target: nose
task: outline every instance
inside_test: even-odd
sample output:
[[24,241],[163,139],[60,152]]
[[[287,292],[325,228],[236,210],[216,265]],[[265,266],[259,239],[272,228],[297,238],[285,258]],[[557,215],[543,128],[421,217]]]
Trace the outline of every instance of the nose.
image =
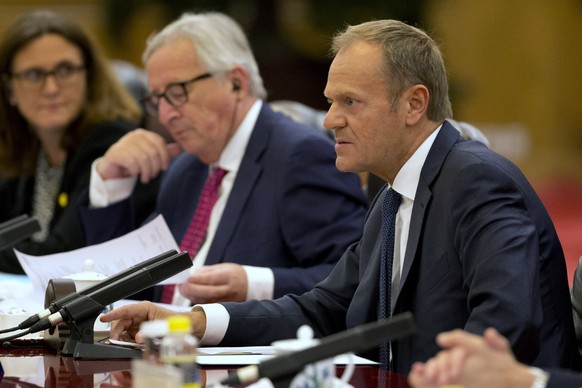
[[171,104],[167,100],[164,96],[159,100],[158,109],[158,118],[160,123],[165,126],[172,118],[179,114],[178,110]]
[[59,90],[59,85],[56,78],[53,74],[47,74],[43,81],[42,90],[45,92],[52,93]]
[[324,118],[323,123],[324,127],[329,130],[333,130],[345,126],[345,120],[341,116],[337,110],[335,109],[333,104],[331,104]]

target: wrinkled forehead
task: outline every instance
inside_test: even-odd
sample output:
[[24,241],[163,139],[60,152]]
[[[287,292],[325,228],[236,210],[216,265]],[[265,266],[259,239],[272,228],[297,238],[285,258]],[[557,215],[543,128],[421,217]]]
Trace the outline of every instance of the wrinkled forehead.
[[152,52],[145,64],[145,69],[148,81],[148,89],[151,91],[161,91],[167,85],[171,83],[181,82],[191,78],[205,71],[200,64],[195,50],[190,41],[184,38],[178,38],[162,45]]
[[379,83],[383,86],[384,82],[381,70],[383,63],[383,57],[381,47],[364,41],[357,42],[339,51],[331,63],[328,75],[328,80],[325,91],[325,95],[337,93],[339,89],[350,87],[351,88],[368,88]]

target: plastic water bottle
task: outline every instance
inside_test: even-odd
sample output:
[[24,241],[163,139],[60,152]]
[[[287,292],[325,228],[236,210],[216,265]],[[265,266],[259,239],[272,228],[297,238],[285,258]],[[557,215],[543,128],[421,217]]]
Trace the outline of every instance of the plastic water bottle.
[[164,337],[169,333],[168,324],[167,320],[153,320],[141,322],[140,331],[144,340],[144,344],[143,359],[151,363],[156,364],[160,364],[160,347]]
[[191,333],[192,329],[190,319],[184,315],[176,315],[168,318],[168,333],[163,339],[160,346],[160,363],[167,365],[171,365],[181,370],[183,378],[182,388],[201,388],[201,383],[200,377],[196,361],[196,353],[198,345],[198,341]]

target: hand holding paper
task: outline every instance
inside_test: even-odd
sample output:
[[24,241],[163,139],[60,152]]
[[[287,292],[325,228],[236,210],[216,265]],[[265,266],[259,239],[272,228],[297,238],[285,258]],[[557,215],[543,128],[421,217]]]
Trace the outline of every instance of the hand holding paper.
[[[172,249],[177,250],[179,249],[163,217],[160,215],[142,227],[123,236],[103,243],[67,252],[41,256],[32,256],[14,250],[25,272],[30,279],[35,291],[43,293],[50,279],[61,278],[81,270],[86,259],[94,260],[95,271],[109,276],[159,254]],[[164,281],[160,284],[182,283],[186,281],[189,271],[185,271]]]

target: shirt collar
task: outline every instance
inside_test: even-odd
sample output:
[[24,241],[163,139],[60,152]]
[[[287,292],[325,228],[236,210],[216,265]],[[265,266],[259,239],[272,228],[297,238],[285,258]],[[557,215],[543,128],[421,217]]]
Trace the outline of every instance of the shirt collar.
[[393,183],[392,188],[404,197],[414,201],[416,192],[420,178],[421,171],[430,150],[442,126],[442,123],[436,130],[431,133],[406,162],[399,171],[396,176]]
[[217,163],[212,167],[220,167],[228,171],[236,174],[244,156],[246,148],[258,118],[263,102],[259,98],[251,107],[243,120],[221,154]]

